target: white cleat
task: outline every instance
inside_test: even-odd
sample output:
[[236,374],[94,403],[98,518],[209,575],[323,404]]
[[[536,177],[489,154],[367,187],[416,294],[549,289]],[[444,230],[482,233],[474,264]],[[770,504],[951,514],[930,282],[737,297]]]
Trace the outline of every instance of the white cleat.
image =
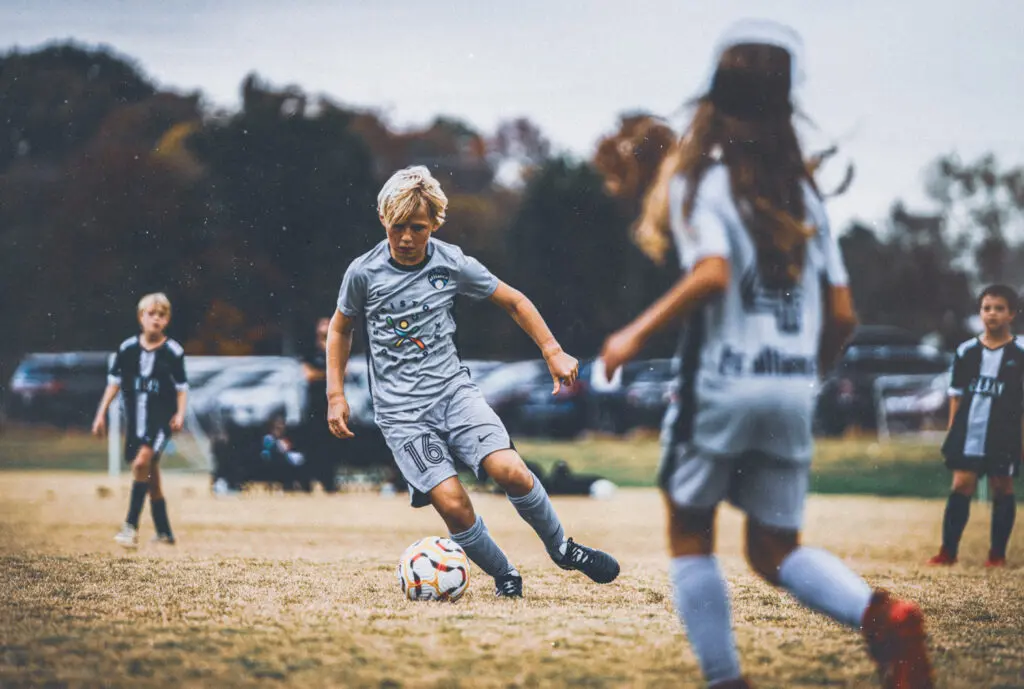
[[169,545],[175,545],[176,542],[173,535],[167,534],[157,534],[153,536],[150,542],[154,544]]
[[138,530],[126,522],[115,536],[114,541],[126,549],[134,549],[138,547]]

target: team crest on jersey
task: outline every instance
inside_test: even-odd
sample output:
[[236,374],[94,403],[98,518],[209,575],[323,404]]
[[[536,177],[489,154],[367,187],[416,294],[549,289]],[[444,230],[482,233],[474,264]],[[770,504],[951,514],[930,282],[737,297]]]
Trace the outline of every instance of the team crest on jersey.
[[447,286],[450,280],[450,273],[448,269],[442,267],[440,268],[435,268],[429,271],[427,278],[429,282],[435,289],[440,290]]
[[801,331],[803,314],[803,298],[802,289],[799,284],[789,288],[768,288],[763,285],[756,268],[750,268],[742,276],[740,288],[744,309],[749,313],[764,313],[774,315],[779,332],[788,333],[797,333]]

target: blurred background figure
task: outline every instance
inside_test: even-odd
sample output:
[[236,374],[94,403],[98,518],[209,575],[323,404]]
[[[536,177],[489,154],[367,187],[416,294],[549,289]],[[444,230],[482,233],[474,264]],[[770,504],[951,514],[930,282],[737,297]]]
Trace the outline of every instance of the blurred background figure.
[[310,490],[312,480],[319,481],[325,492],[332,493],[338,490],[336,474],[344,449],[339,440],[332,435],[327,425],[326,370],[326,344],[329,318],[322,317],[317,320],[314,342],[302,357],[302,367],[306,382],[306,403],[300,435],[307,460],[304,482],[305,489]]

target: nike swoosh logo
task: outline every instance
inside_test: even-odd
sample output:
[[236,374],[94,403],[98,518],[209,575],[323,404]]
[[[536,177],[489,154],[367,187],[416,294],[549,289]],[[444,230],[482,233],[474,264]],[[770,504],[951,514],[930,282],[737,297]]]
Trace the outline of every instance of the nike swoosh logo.
[[489,434],[482,435],[478,435],[478,442],[482,443],[484,440],[492,435],[492,433],[487,433]]

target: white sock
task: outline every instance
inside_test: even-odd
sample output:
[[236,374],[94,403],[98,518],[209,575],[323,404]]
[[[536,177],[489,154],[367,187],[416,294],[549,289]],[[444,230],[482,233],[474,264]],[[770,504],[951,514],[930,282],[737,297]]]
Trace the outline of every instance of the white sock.
[[804,605],[816,611],[820,612],[849,627],[859,629],[872,594],[870,586],[836,557],[824,550],[800,546],[786,557],[779,569],[780,584]]
[[741,672],[732,627],[730,606],[727,588],[715,558],[711,556],[696,555],[673,558],[670,563],[670,577],[672,582],[676,609],[686,629],[688,638],[701,667],[705,680],[710,684],[740,678]]

